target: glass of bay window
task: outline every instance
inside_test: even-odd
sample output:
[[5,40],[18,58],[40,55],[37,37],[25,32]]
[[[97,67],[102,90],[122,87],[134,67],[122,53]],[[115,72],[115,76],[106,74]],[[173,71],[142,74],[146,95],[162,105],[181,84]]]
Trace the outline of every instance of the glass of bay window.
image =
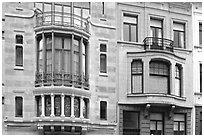
[[181,89],[181,70],[182,70],[181,66],[177,64],[175,67],[175,95],[178,96],[182,96]]
[[70,117],[71,115],[71,100],[70,96],[65,96],[64,101],[64,109],[65,117]]
[[185,48],[185,24],[181,23],[174,22],[173,25],[174,39],[174,46],[178,48]]
[[35,97],[36,103],[36,107],[37,113],[37,117],[40,117],[42,112],[41,107],[42,109],[42,105],[41,96],[37,96]]
[[202,93],[202,63],[199,64],[200,74],[200,93]]
[[186,115],[184,114],[174,114],[174,135],[185,135],[186,133]]
[[80,101],[79,97],[75,97],[74,100],[74,116],[78,118],[79,116],[80,118]]
[[54,100],[54,112],[55,116],[61,116],[61,96],[59,95],[55,95]]
[[62,23],[62,5],[58,5],[56,4],[54,5],[54,9],[55,15],[54,13],[55,19],[55,21],[54,21],[57,26],[57,24],[61,25]]
[[132,89],[132,93],[142,93],[143,91],[143,65],[141,60],[134,60],[131,64],[131,81],[132,85],[131,83]]
[[23,117],[23,98],[21,97],[15,97],[15,117]]
[[123,18],[123,40],[125,41],[138,42],[138,20],[137,16],[133,15],[127,14],[124,13]]
[[44,12],[43,10],[44,14],[44,24],[46,25],[51,24],[52,18],[52,13],[51,15],[52,8],[52,4],[50,3],[44,3]]
[[164,126],[163,114],[161,113],[150,113],[150,135],[163,135],[164,133],[164,129],[163,124]]
[[38,61],[37,68],[38,73],[39,72],[43,72],[43,41],[41,36],[39,39],[38,37],[38,41],[36,42],[38,42],[37,47],[37,63]]
[[47,73],[51,73],[52,69],[52,39],[49,35],[49,37],[46,37],[45,40],[46,54],[46,71]]
[[169,86],[169,80],[170,82],[169,77],[170,79],[169,74],[169,64],[166,62],[154,60],[153,59],[150,63],[150,82],[149,86],[150,84],[150,89],[151,93],[159,93],[170,94],[169,91],[170,93]]
[[45,116],[50,116],[51,114],[51,96],[50,95],[46,95],[45,98]]

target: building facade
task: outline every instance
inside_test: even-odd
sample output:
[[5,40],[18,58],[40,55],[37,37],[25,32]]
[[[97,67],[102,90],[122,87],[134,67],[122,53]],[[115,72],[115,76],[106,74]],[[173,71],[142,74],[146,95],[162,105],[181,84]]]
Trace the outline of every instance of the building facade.
[[143,2],[129,3],[111,2],[107,3],[103,2],[34,2],[3,2],[2,7],[2,110],[2,128],[3,134],[125,134],[163,134],[167,135],[178,134],[193,134],[199,132],[192,122],[194,121],[199,128],[197,115],[201,110],[201,102],[198,106],[194,97],[201,98],[194,89],[196,81],[192,82],[194,70],[193,61],[197,57],[193,56],[196,51],[195,43],[197,37],[192,38],[194,23],[193,16],[194,12],[192,3],[147,3]]

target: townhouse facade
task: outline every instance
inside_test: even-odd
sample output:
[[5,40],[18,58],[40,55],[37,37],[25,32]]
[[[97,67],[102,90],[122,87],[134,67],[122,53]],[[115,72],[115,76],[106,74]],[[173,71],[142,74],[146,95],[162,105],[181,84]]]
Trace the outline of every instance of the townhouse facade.
[[[111,2],[34,2],[3,2],[2,7],[2,128],[3,134],[116,134],[136,134],[140,135],[161,134],[167,135],[178,134],[194,134],[201,131],[196,131],[201,125],[199,121],[202,106],[201,99],[196,103],[202,94],[198,95],[195,89],[197,81],[193,84],[192,79],[197,79],[192,75],[195,70],[193,65],[195,57],[197,36],[192,37],[194,24],[193,15],[198,15],[193,9],[194,3],[160,3],[152,2],[148,3],[142,2],[129,3]],[[198,21],[201,22],[200,11]]]

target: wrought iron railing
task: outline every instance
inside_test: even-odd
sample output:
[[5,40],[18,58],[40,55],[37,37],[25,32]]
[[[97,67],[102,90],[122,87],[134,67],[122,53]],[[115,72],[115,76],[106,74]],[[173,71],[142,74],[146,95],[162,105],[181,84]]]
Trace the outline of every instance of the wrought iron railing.
[[89,81],[88,77],[87,77],[80,75],[75,75],[75,74],[73,75],[66,73],[57,72],[53,72],[53,74],[48,72],[49,73],[37,72],[36,74],[35,87],[48,86],[54,85],[55,86],[63,86],[70,87],[72,86],[78,88],[82,88],[88,90],[89,88]]
[[149,49],[153,49],[164,50],[173,52],[173,41],[168,39],[163,38],[151,37],[147,37],[143,40],[144,44],[144,48],[145,50]]
[[51,12],[46,12],[40,13],[36,15],[36,27],[43,26],[47,26],[52,25],[68,27],[72,27],[82,30],[86,32],[89,32],[88,19],[83,18],[80,16],[73,14],[62,12],[64,13],[60,12],[53,12],[49,11]]

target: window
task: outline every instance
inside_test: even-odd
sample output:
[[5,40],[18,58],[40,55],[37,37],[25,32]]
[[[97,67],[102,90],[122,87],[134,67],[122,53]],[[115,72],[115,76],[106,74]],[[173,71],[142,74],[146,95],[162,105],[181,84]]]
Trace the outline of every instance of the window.
[[124,14],[123,23],[123,37],[124,41],[138,42],[138,26],[137,22],[138,22],[137,16],[126,14]]
[[22,67],[23,65],[23,36],[21,35],[16,35],[16,64],[14,65]]
[[185,135],[186,133],[186,118],[185,114],[174,114],[174,135]]
[[199,45],[202,46],[202,23],[199,23]]
[[61,116],[61,96],[59,95],[55,95],[54,100],[54,112],[55,116]]
[[174,23],[176,22],[173,23],[174,29],[173,27],[174,37],[174,46],[178,48],[185,48],[185,24],[179,23]]
[[46,95],[45,98],[45,116],[50,116],[51,114],[51,99],[50,95]]
[[200,63],[200,93],[202,93],[202,63]]
[[104,44],[100,44],[100,73],[107,73],[107,52],[106,54],[107,50],[106,45]]
[[47,73],[51,73],[52,69],[52,39],[50,36],[45,39],[46,54],[46,71]]
[[65,117],[70,117],[71,115],[71,98],[69,96],[65,96],[64,101],[64,109]]
[[150,116],[150,135],[163,135],[164,133],[163,127],[164,123],[163,116],[161,113],[151,113]]
[[130,111],[123,111],[123,135],[139,135],[140,133],[140,128],[139,123],[140,125],[139,120],[139,114],[138,112]]
[[178,96],[182,96],[181,93],[182,95],[181,90],[181,70],[182,70],[181,66],[177,64],[175,67],[175,95]]
[[131,76],[132,86],[131,84],[132,88],[132,93],[142,93],[143,91],[143,66],[142,61],[138,60],[136,60],[132,62],[131,67]]
[[36,96],[35,98],[36,102],[37,116],[38,117],[40,117],[41,113],[42,113],[41,108],[42,108],[41,97],[40,96]]
[[105,101],[100,101],[100,119],[103,120],[107,120],[107,102]]
[[75,117],[80,117],[80,99],[77,97],[75,97],[74,100],[74,113]]
[[18,117],[23,117],[23,98],[21,97],[15,97],[15,116]]
[[152,60],[150,63],[150,92],[155,93],[161,93],[168,94],[166,93],[170,94],[169,91],[170,93],[169,86],[169,64],[165,62],[161,61]]
[[102,2],[102,13],[104,16],[105,12],[105,4],[106,3]]
[[162,20],[155,19],[151,18],[150,21],[150,30],[151,36],[152,38],[153,36],[152,41],[153,46],[157,46],[157,48],[160,44],[161,46],[161,39],[157,39],[160,38],[164,37],[163,36],[163,24]]

